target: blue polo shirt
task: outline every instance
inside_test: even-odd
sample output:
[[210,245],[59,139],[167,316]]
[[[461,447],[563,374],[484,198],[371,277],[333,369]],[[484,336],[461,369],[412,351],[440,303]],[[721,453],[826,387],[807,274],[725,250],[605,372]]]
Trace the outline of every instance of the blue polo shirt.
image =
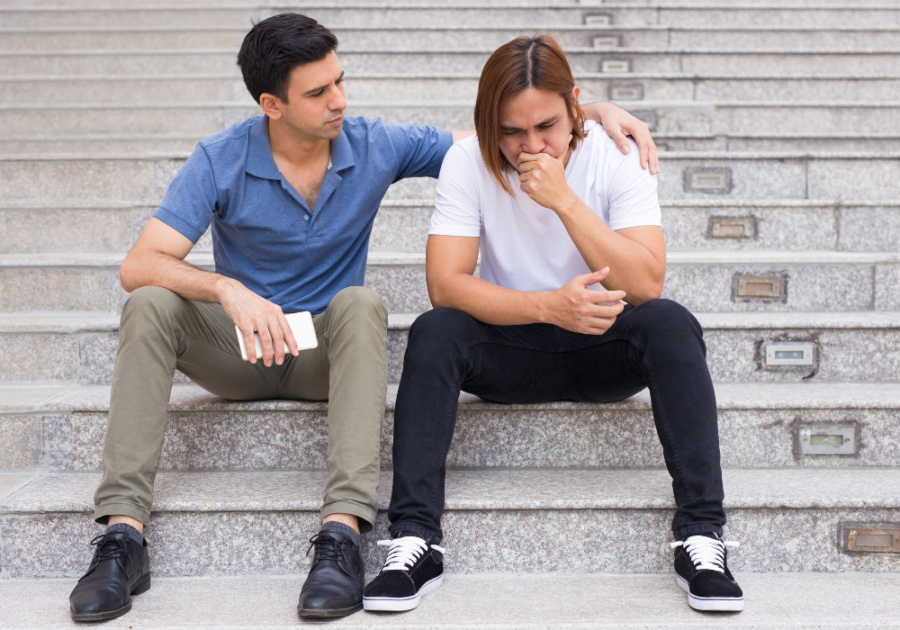
[[154,216],[196,243],[211,224],[216,272],[235,279],[254,292],[280,306],[287,313],[302,311],[322,312],[341,289],[364,284],[369,237],[380,202],[391,184],[406,177],[438,177],[442,161],[452,142],[452,133],[426,126],[385,124],[379,119],[345,117],[342,134],[332,142],[331,168],[327,171],[314,209],[310,209],[302,197],[280,173],[272,156],[268,138],[268,118],[254,117],[201,141],[174,179]]

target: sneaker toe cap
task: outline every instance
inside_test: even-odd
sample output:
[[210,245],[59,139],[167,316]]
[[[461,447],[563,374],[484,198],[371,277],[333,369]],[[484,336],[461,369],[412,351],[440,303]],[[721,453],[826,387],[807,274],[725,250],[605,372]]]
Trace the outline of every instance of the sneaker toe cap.
[[690,580],[690,589],[692,594],[699,597],[708,597],[739,598],[743,596],[742,590],[737,583],[723,574],[716,571],[706,570],[701,570]]
[[364,597],[384,597],[399,598],[413,596],[416,592],[415,586],[408,574],[404,571],[383,571],[370,583],[366,587],[364,593]]

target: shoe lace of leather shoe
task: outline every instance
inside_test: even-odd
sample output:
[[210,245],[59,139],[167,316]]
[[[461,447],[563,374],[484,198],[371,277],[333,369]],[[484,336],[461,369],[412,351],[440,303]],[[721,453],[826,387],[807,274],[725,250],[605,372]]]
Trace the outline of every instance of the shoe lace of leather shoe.
[[724,574],[726,548],[737,548],[740,543],[731,541],[724,542],[717,538],[712,538],[701,535],[689,536],[686,540],[670,543],[670,547],[674,549],[680,546],[684,548],[697,570],[710,570]]
[[104,533],[91,540],[90,545],[97,547],[94,556],[93,561],[87,572],[78,580],[81,581],[87,577],[101,564],[106,561],[115,560],[124,573],[125,569],[123,560],[127,555],[126,539],[121,534],[117,535],[114,533]]
[[314,567],[319,561],[332,561],[350,578],[354,577],[346,568],[350,562],[343,549],[343,544],[353,544],[338,540],[334,537],[320,532],[309,539],[310,546],[307,551],[307,557],[311,549],[315,548],[313,563]]

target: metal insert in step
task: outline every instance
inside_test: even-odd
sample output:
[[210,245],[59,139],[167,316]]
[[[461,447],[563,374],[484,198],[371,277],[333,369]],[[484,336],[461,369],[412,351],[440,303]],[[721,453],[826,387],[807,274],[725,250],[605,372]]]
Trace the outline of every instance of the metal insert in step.
[[814,365],[815,359],[815,344],[812,342],[775,342],[766,344],[765,349],[765,358],[766,366],[770,367],[785,366],[810,366]]
[[610,87],[610,101],[626,101],[643,100],[643,86],[640,84],[632,84],[630,85],[614,85]]
[[846,526],[846,539],[845,547],[846,551],[862,553],[900,553],[900,527],[866,527]]
[[618,48],[620,45],[620,41],[618,36],[599,36],[592,39],[593,48],[603,49]]
[[606,73],[627,73],[631,71],[630,61],[626,60],[604,60],[601,64],[601,72]]
[[713,216],[709,218],[709,222],[708,237],[714,239],[756,239],[758,234],[757,225],[757,220],[754,215],[730,217],[720,216]]
[[585,25],[592,26],[608,26],[612,25],[612,16],[607,14],[596,14],[594,15],[587,15],[584,20]]
[[721,194],[731,192],[732,186],[732,174],[730,168],[688,168],[684,169],[683,184],[685,192],[695,192],[713,194]]
[[785,302],[787,295],[787,279],[785,274],[777,273],[762,275],[752,275],[737,273],[733,276],[732,285],[732,296],[735,301],[748,301]]
[[856,455],[858,451],[857,424],[853,423],[839,425],[799,425],[797,438],[801,455]]

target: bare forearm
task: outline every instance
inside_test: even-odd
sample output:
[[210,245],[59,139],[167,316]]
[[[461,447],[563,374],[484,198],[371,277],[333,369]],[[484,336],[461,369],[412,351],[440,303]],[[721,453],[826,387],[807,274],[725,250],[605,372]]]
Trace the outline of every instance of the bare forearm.
[[482,322],[495,325],[519,325],[546,322],[544,305],[546,294],[542,292],[527,292],[508,289],[465,273],[458,273],[443,277],[438,281],[429,284],[429,291],[433,305],[437,307],[451,307],[465,312]]
[[611,229],[592,211],[581,200],[576,198],[564,208],[559,209],[557,213],[589,268],[594,272],[609,266],[610,272],[603,284],[607,290],[620,290],[625,292],[629,303],[636,305],[659,297],[663,284],[666,262],[658,260],[651,251],[639,243],[623,236]]
[[123,288],[130,292],[145,286],[157,286],[166,288],[187,299],[206,302],[220,302],[220,292],[224,283],[235,282],[218,274],[201,270],[173,256],[153,251],[132,252],[123,263],[120,273]]

